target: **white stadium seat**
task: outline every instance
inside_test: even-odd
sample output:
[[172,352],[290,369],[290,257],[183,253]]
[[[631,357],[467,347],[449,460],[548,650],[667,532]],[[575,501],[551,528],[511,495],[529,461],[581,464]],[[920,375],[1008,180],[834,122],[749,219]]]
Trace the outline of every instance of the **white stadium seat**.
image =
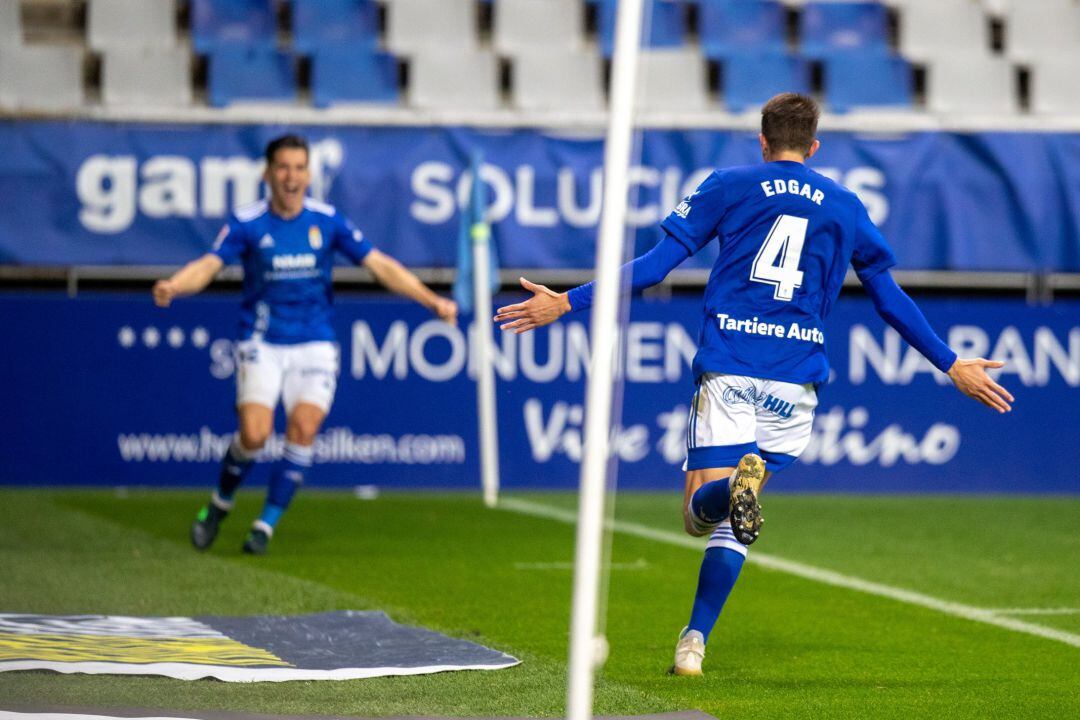
[[906,58],[915,62],[926,62],[939,55],[960,52],[990,52],[990,22],[981,7],[972,0],[909,0],[899,7],[899,50]]
[[409,55],[427,50],[457,48],[471,50],[477,47],[477,8],[473,0],[394,0],[387,4],[386,42],[390,51],[398,55]]
[[513,56],[521,52],[540,48],[561,49],[577,49],[582,47],[584,39],[584,18],[580,0],[497,0],[494,9],[494,22],[493,43],[497,52],[506,56]]
[[1014,66],[1004,58],[992,56],[986,52],[981,51],[973,53],[958,53],[947,56],[940,56],[928,67],[926,79],[926,94],[928,111],[947,115],[977,114],[982,115],[1003,115],[1014,114],[1019,110],[1016,89],[1016,72]]
[[1065,53],[1073,53],[1080,44],[1080,5],[1070,0],[1025,0],[1021,3],[1010,2],[1005,15],[1005,48],[1007,56],[1018,62],[1032,63],[1042,58],[1048,58]]
[[706,74],[706,62],[695,49],[676,49],[672,50],[648,50],[641,53],[639,67],[638,103],[641,109],[656,111],[669,110],[674,112],[683,111],[703,111],[709,108]]
[[104,104],[111,106],[133,106],[146,105],[169,106],[186,106],[192,102],[191,59],[189,51],[182,48],[114,47],[104,51],[102,67],[102,97]]
[[22,43],[21,4],[20,0],[0,0],[0,47],[20,46]]
[[30,110],[63,110],[76,108],[82,105],[84,98],[82,70],[83,66],[83,52],[80,47],[66,46],[25,46],[21,47],[0,47],[0,107],[7,109]]
[[[410,60],[409,73],[408,104],[414,108],[444,110],[490,110],[499,106],[498,78],[498,61],[490,51],[430,50],[417,54]],[[398,4],[405,0],[393,0]]]
[[1052,115],[1073,115],[1080,116],[1080,78],[1077,73],[1080,68],[1080,48],[1076,48],[1073,53],[1051,58],[1040,59],[1032,68],[1031,85],[1031,108],[1034,113]]
[[136,3],[129,0],[90,0],[87,12],[87,31],[88,43],[92,49],[99,51],[118,46],[137,46],[170,47],[176,45],[176,0],[140,0]]
[[551,111],[555,110],[578,111],[603,110],[604,98],[602,83],[602,62],[595,51],[554,49],[538,49],[516,55],[513,66],[513,87],[512,100],[514,107],[523,110]]

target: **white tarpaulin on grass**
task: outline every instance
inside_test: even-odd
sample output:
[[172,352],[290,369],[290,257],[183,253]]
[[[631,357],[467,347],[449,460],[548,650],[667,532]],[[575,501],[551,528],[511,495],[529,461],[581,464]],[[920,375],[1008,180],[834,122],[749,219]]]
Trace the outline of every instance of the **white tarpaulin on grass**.
[[297,616],[194,617],[61,616],[0,614],[0,671],[27,670],[50,670],[63,673],[159,675],[188,680],[211,678],[232,682],[307,680],[339,680],[463,670],[495,670],[517,665],[520,661],[501,652],[421,628],[398,625],[381,612],[344,611]]

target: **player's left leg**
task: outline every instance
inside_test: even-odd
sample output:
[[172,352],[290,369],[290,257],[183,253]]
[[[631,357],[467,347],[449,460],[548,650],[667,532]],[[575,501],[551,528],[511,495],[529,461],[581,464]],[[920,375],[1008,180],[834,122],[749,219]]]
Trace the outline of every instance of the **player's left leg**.
[[290,350],[290,362],[284,379],[283,400],[287,415],[286,440],[282,458],[272,467],[265,504],[260,517],[255,521],[243,547],[245,553],[264,554],[277,525],[312,466],[315,439],[331,406],[336,386],[337,364],[337,351],[333,343],[306,343]]

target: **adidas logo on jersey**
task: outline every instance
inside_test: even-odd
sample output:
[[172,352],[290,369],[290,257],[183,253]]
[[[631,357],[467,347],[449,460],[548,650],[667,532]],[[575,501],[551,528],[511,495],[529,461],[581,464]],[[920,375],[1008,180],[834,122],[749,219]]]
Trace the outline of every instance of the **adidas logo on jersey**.
[[274,241],[271,235],[267,233],[262,236],[259,243],[259,248],[270,248],[274,247]]

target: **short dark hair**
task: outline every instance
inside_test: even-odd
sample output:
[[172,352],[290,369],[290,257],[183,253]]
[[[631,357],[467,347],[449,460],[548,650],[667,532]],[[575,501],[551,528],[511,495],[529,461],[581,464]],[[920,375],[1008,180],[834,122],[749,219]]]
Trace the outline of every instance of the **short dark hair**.
[[815,139],[820,110],[816,102],[808,96],[796,93],[782,93],[771,98],[762,108],[761,131],[772,151],[793,150],[808,153]]
[[273,163],[277,151],[284,148],[303,149],[306,155],[310,155],[309,147],[307,141],[301,136],[294,134],[287,134],[271,140],[266,147],[265,158],[268,165]]

